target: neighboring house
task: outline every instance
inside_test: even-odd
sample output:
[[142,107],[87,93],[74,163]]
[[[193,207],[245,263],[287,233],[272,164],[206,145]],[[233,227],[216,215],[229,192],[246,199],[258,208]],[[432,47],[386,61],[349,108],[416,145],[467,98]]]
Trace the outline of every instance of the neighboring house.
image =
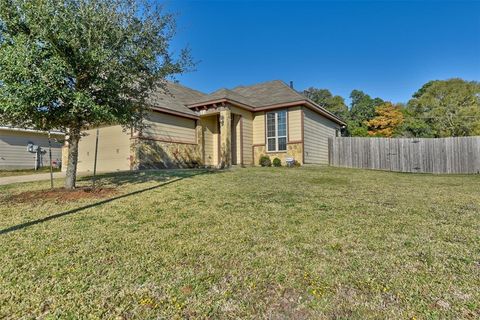
[[[0,170],[27,169],[33,169],[45,166],[49,166],[48,141],[48,135],[46,132],[29,129],[25,129],[2,126],[0,126]],[[52,161],[56,167],[60,165],[62,157],[62,147],[64,138],[64,134],[60,132],[51,132]],[[34,146],[38,146],[37,152],[29,152],[34,149],[27,150],[29,145]]]
[[[278,156],[285,165],[285,160],[290,157],[302,164],[328,164],[328,138],[338,135],[345,123],[334,115],[300,94],[281,81],[272,81],[250,86],[240,86],[233,89],[222,89],[208,95],[175,83],[167,83],[167,92],[160,91],[151,93],[147,101],[151,108],[144,121],[145,127],[140,131],[123,131],[121,126],[109,126],[100,128],[99,135],[97,170],[104,171],[155,168],[188,167],[204,166],[223,167],[233,165],[258,165],[261,155],[268,155],[272,159]],[[96,129],[89,129],[79,143],[78,171],[93,171]]]

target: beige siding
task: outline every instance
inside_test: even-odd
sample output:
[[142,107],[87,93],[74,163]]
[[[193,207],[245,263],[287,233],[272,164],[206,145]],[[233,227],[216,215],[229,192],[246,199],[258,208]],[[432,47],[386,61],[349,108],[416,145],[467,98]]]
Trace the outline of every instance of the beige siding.
[[217,154],[218,146],[218,136],[217,117],[216,115],[212,115],[214,116],[202,117],[201,120],[204,136],[204,157],[205,165],[217,165],[218,161],[218,152]]
[[310,109],[304,108],[304,143],[305,163],[310,164],[328,164],[328,138],[336,136],[336,129],[339,129],[339,125],[312,111]]
[[[30,143],[40,146],[42,151],[39,155],[38,162],[40,167],[49,165],[48,140],[48,136],[45,134],[33,132],[28,132],[9,130],[0,130],[0,169],[35,169],[35,154],[27,151],[27,145]],[[62,142],[52,142],[52,161],[56,161],[60,162],[62,158],[61,153]],[[53,138],[63,139],[63,136],[56,136]]]
[[[288,122],[287,126],[288,130],[288,141],[294,142],[298,142],[302,140],[301,129],[301,108],[303,108],[301,106],[288,108]],[[256,145],[265,144],[265,112],[258,112],[254,113],[253,126],[253,144]]]
[[265,144],[265,113],[263,112],[255,112],[254,115],[252,126],[253,132],[253,143],[254,145]]
[[196,143],[195,128],[195,121],[196,120],[157,112],[149,112],[144,123],[146,126],[142,131],[142,136],[155,139],[170,141],[190,143]]
[[[130,131],[124,132],[120,125],[114,126],[102,127],[99,131],[97,165],[97,172],[107,171],[130,170]],[[96,129],[92,129],[85,131],[86,135],[81,138],[79,145],[78,171],[80,172],[93,171],[95,149]]]
[[[242,123],[243,129],[243,164],[249,165],[252,164],[252,156],[253,134],[253,114],[249,111],[232,106],[231,110],[233,114],[241,115],[243,124]],[[236,129],[237,138],[237,142],[240,147],[240,126],[239,124]],[[237,148],[237,158],[240,162],[241,157],[240,156],[240,148]]]
[[293,107],[288,109],[288,141],[297,142],[302,140],[301,129],[301,117],[302,119],[301,107]]

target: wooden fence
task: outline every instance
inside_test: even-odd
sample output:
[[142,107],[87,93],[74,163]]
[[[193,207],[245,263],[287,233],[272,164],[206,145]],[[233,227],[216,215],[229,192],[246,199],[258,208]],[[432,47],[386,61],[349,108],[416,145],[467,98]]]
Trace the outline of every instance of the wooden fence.
[[480,173],[480,137],[425,138],[355,138],[340,137],[329,139],[329,163],[333,166],[373,169],[403,172],[439,173]]

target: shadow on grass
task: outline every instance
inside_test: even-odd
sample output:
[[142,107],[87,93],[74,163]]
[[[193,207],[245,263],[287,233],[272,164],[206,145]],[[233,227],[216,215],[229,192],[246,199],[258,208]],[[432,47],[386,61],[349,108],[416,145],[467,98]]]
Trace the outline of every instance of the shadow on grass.
[[[216,172],[211,170],[160,170],[156,171],[146,171],[122,174],[104,174],[98,177],[99,186],[107,184],[120,185],[124,183],[138,183],[152,181],[157,181],[161,183],[159,184],[139,190],[117,196],[80,207],[48,216],[43,218],[27,222],[16,225],[0,230],[0,235],[7,234],[11,232],[23,229],[28,227],[82,211],[91,208],[98,206],[120,199],[156,189],[182,180],[188,178],[204,174],[210,174]],[[170,178],[174,178],[171,180],[166,180]]]
[[[201,174],[215,173],[218,170],[198,169],[157,169],[153,170],[129,171],[98,174],[97,173],[96,181],[98,187],[106,186],[117,187],[126,184],[138,184],[155,181],[159,182],[163,182],[171,178],[186,178]],[[92,182],[92,176],[78,177],[78,182]]]

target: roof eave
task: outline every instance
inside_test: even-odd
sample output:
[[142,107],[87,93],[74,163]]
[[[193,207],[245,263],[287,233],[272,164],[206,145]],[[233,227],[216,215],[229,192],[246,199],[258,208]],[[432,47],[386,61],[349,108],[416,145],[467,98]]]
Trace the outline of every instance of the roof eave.
[[199,116],[194,115],[181,112],[170,109],[159,107],[153,106],[149,106],[150,109],[157,112],[169,114],[181,117],[188,118],[196,120],[200,119],[199,118]]
[[347,126],[346,122],[345,122],[332,113],[318,105],[312,101],[308,100],[305,100],[305,104],[310,107],[316,109],[317,111],[331,120],[343,126]]
[[345,122],[330,112],[326,110],[312,101],[307,99],[281,103],[259,107],[254,107],[231,99],[223,98],[221,99],[212,100],[188,105],[186,106],[191,109],[207,107],[207,106],[225,103],[229,103],[233,105],[247,110],[253,112],[265,111],[275,109],[296,106],[301,105],[305,105],[310,108],[329,119],[333,121],[342,126],[346,126]]
[[312,101],[311,101],[304,99],[302,100],[294,101],[286,103],[282,103],[255,108],[255,111],[264,111],[281,108],[301,105],[305,105],[309,107],[320,114],[342,126],[346,126],[346,123],[333,114],[321,107],[316,104]]
[[207,107],[211,105],[224,104],[228,103],[233,105],[250,111],[253,112],[257,109],[249,105],[239,102],[235,100],[226,98],[221,98],[223,99],[217,99],[188,105],[186,106],[190,109],[200,108]]
[[[48,131],[44,131],[35,129],[27,128],[22,128],[6,126],[0,126],[0,130],[16,131],[23,132],[27,132],[44,134],[48,134]],[[57,135],[65,135],[65,133],[60,131],[54,130],[50,131],[50,134]]]

